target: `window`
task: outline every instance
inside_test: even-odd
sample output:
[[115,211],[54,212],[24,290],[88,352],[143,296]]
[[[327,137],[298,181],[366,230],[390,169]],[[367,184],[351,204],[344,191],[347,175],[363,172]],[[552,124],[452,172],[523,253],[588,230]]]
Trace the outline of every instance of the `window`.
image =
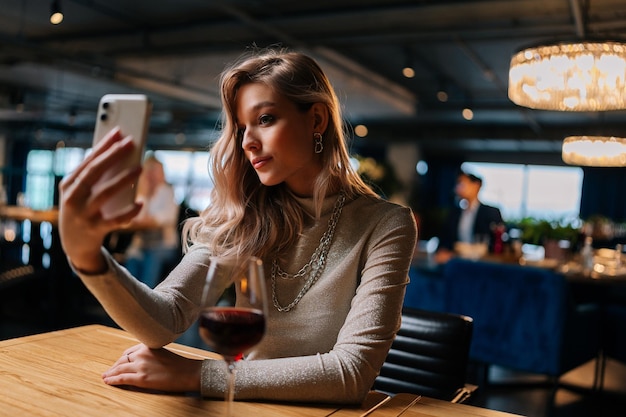
[[208,162],[209,154],[205,151],[192,152],[186,151],[156,151],[155,155],[163,164],[167,181],[174,187],[176,198],[179,203],[185,202],[192,210],[201,211],[209,204],[209,193],[213,186],[208,174]]
[[[61,147],[53,151],[45,150],[31,150],[27,157],[27,172],[25,196],[25,204],[34,209],[46,210],[53,206],[56,187],[56,179],[65,176],[74,170],[91,150],[85,150],[81,148],[67,148]],[[205,208],[209,200],[209,193],[212,187],[208,172],[208,152],[172,151],[155,151],[155,155],[164,165],[166,180],[174,186],[176,200],[180,203],[185,202],[192,209],[199,211]]]
[[533,217],[552,220],[571,221],[579,218],[583,172],[582,168],[529,165],[481,163],[466,162],[462,165],[462,169],[480,176],[483,180],[480,197],[484,203],[500,207],[504,220],[516,220],[526,217]]
[[26,163],[27,175],[26,179],[24,201],[19,201],[18,204],[24,204],[34,209],[47,209],[52,207],[53,203],[55,188],[55,179],[53,171],[54,152],[42,150],[34,150],[29,152]]

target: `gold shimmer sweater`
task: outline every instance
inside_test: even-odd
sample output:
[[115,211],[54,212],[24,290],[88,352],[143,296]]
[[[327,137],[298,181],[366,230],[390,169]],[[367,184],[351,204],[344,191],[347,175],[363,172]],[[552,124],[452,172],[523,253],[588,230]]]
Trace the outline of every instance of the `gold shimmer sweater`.
[[[409,209],[380,199],[364,196],[346,202],[336,228],[324,272],[294,308],[287,312],[280,312],[273,306],[271,298],[271,259],[265,259],[265,277],[267,281],[269,312],[266,336],[237,366],[235,398],[242,399],[344,403],[359,403],[364,399],[379,371],[399,327],[405,288],[408,282],[408,271],[417,236],[415,223]],[[174,340],[198,319],[200,299],[207,268],[208,249],[201,245],[194,245],[165,280],[153,290],[135,279],[103,249],[109,268],[104,274],[88,275],[78,273],[81,279],[115,321],[149,347],[159,348]],[[293,274],[307,263],[325,231],[337,196],[325,200],[321,219],[305,229],[299,241],[281,261],[282,270]],[[205,360],[202,365],[201,394],[207,397],[223,398],[225,389],[225,365],[222,361]],[[305,279],[286,279],[278,277],[276,281],[276,295],[281,306],[286,306],[296,297]],[[296,198],[313,215],[313,199]]]

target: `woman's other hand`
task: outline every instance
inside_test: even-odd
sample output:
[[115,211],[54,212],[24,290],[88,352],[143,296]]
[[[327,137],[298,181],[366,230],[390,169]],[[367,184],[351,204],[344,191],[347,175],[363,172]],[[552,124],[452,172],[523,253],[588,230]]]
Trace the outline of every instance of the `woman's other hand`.
[[103,219],[100,209],[104,203],[122,187],[136,182],[142,168],[132,168],[121,172],[96,191],[94,186],[109,167],[135,146],[131,137],[123,138],[119,129],[113,129],[78,167],[61,181],[59,185],[60,196],[59,213],[59,232],[63,248],[75,268],[85,273],[95,273],[103,271],[106,266],[100,248],[107,234],[129,222],[140,210],[142,204],[136,204],[127,212],[108,220]]
[[151,349],[141,343],[126,350],[120,358],[102,376],[104,382],[109,385],[128,385],[146,389],[174,392],[199,392],[202,360],[189,359],[171,352],[165,348]]

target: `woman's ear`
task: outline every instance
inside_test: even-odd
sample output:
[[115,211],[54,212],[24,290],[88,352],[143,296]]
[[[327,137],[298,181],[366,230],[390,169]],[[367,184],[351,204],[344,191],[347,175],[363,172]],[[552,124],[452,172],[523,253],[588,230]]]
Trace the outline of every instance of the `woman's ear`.
[[329,113],[326,105],[322,103],[314,103],[311,108],[312,115],[313,119],[313,130],[322,134],[324,134],[328,126]]

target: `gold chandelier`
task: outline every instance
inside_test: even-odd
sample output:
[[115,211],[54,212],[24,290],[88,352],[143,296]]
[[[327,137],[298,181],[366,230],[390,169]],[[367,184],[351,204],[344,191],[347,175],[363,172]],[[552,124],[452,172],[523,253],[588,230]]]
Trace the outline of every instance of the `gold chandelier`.
[[571,136],[564,139],[562,147],[562,158],[565,163],[573,165],[611,167],[622,167],[626,166],[626,139],[612,136]]
[[626,109],[626,44],[618,41],[582,41],[562,42],[530,47],[522,50],[513,55],[510,63],[508,96],[513,102],[521,106],[535,109],[565,111],[598,111]]

